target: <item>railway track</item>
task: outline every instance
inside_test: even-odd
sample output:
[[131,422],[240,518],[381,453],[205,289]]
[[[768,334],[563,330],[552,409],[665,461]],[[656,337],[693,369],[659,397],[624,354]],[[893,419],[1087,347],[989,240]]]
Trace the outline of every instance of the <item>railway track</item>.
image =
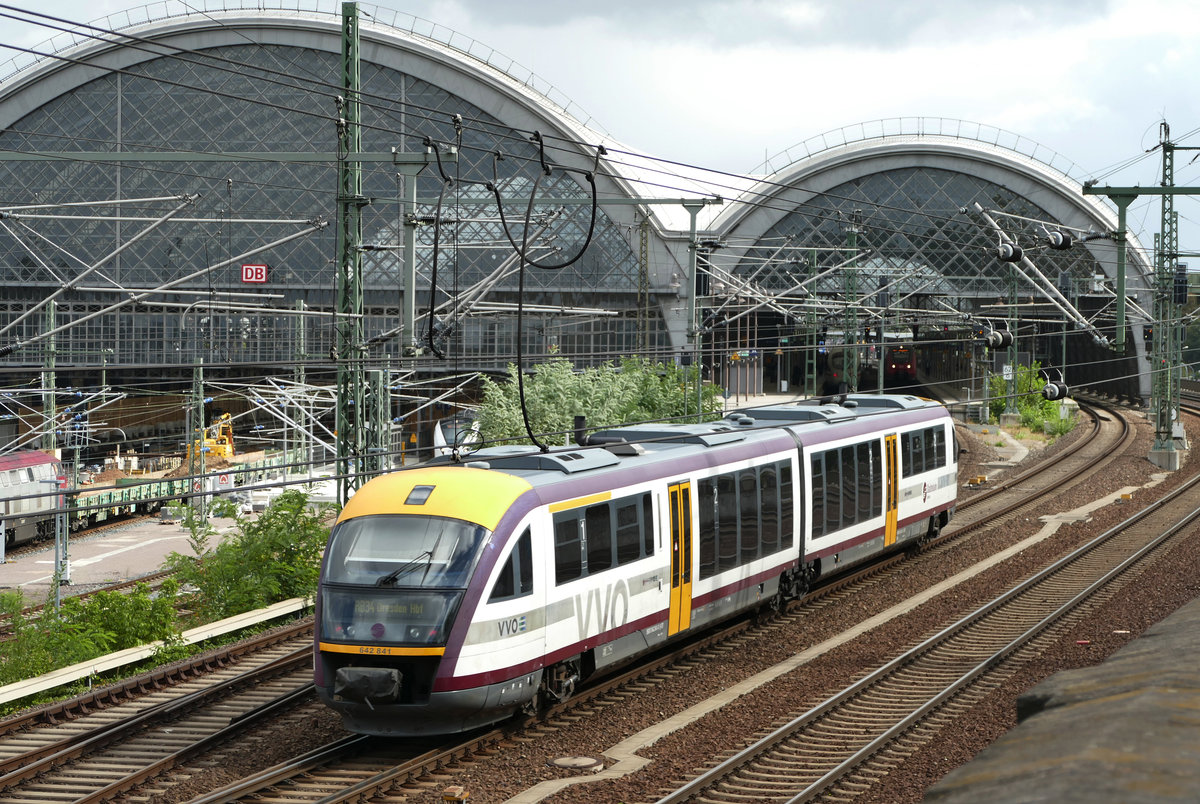
[[[232,788],[217,790],[199,801],[261,800],[273,790],[285,791],[288,800],[337,801],[362,800],[369,795],[385,795],[390,791],[435,783],[444,769],[469,758],[487,756],[512,735],[511,729],[497,729],[467,741],[450,740],[438,745],[407,746],[393,742],[359,738],[336,740],[333,744],[248,779]],[[686,649],[686,654],[673,654],[578,695],[567,704],[549,712],[545,723],[529,726],[529,739],[584,717],[588,710],[616,705],[688,670],[771,632],[780,625],[779,621],[760,625],[738,624]],[[174,747],[157,771],[160,775],[136,781],[132,773],[122,782],[110,782],[95,793],[67,800],[101,800],[118,788],[130,789],[125,799],[152,801],[180,779],[187,779],[197,769],[219,762],[220,755],[243,744],[234,733],[225,733],[198,747]],[[1095,452],[1110,454],[1120,451],[1113,446],[1114,433],[1099,425],[1071,453],[1058,456],[1059,460],[1093,461]],[[857,584],[867,584],[886,567],[842,579],[837,583],[817,592],[813,600],[823,595],[835,598],[854,593]],[[812,606],[821,606],[821,602],[806,601],[805,607],[783,618],[784,622],[808,616]],[[960,505],[960,512],[984,505],[989,496],[980,495]],[[949,531],[926,550],[933,550],[957,537],[960,529]],[[1029,472],[1006,480],[1005,488],[1031,482]],[[206,751],[204,747],[222,739],[235,742]],[[6,789],[0,796],[0,802],[11,800]],[[33,801],[62,798],[20,798]],[[1073,472],[1062,472],[1065,479]]]
[[[506,729],[496,729],[474,739],[442,747],[421,755],[380,765],[378,773],[363,776],[371,751],[377,751],[369,740],[334,744],[295,763],[287,763],[196,801],[209,803],[260,800],[283,796],[289,801],[320,801],[328,803],[361,800],[373,796],[402,795],[401,791],[433,783],[449,765],[494,752],[495,746],[511,736]],[[875,567],[840,578],[816,591],[799,609],[766,624],[736,624],[687,649],[686,655],[668,655],[649,667],[639,668],[584,693],[550,713],[543,724],[531,727],[531,735],[560,728],[559,718],[576,721],[589,709],[617,704],[631,694],[644,694],[659,683],[684,673],[689,666],[710,661],[753,640],[761,639],[790,622],[795,623],[810,615],[813,607],[850,596],[883,573],[896,572],[904,556],[897,556],[886,568]],[[1110,412],[1096,412],[1089,432],[1055,459],[1069,465],[1057,471],[1044,466],[1018,474],[1000,486],[1000,490],[1028,486],[1038,476],[1054,475],[1043,495],[1056,493],[1063,485],[1081,482],[1082,466],[1097,463],[1103,456],[1117,454],[1132,435],[1123,418]],[[965,501],[963,508],[987,508],[980,520],[997,514],[996,491]],[[948,532],[925,550],[933,551],[974,529],[962,528]],[[1024,493],[1018,504],[1005,507],[1017,512],[1037,503],[1038,496]],[[337,790],[337,779],[356,779]]]
[[[68,533],[68,541],[78,541],[95,537],[101,535],[106,531],[124,527],[155,518],[151,515],[132,515],[106,521],[85,529]],[[26,556],[54,549],[54,539],[52,537],[35,540],[6,548],[6,560],[10,561]]]
[[311,626],[309,622],[239,646],[236,661],[227,657],[213,658],[132,680],[128,684],[27,713],[0,723],[4,738],[0,743],[0,802],[103,801],[153,778],[186,758],[313,697],[311,682]]
[[1200,519],[1194,497],[1200,483],[1198,475],[1157,502],[863,678],[800,715],[659,800],[659,804],[710,802],[845,800],[861,793],[931,738],[942,725],[973,705],[998,684],[998,679],[1040,654],[1053,635],[1073,624],[1089,609],[1140,573],[1148,558],[1165,546],[1180,530]]

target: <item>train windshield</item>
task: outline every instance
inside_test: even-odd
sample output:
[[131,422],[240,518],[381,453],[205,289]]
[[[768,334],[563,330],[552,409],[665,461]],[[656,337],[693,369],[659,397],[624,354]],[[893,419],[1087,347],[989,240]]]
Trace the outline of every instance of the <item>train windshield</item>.
[[334,529],[326,553],[322,595],[321,639],[333,642],[350,642],[361,645],[443,645],[480,551],[490,532],[481,526],[449,518],[403,515],[362,516],[342,522]]
[[449,518],[406,515],[380,515],[353,518],[339,524],[332,533],[326,557],[325,582],[387,588],[406,588],[465,587],[489,530],[479,525]]

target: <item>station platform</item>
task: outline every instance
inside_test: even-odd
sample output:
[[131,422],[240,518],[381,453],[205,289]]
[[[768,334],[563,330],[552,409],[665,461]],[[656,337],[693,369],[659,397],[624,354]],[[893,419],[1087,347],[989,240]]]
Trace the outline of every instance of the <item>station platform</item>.
[[1168,616],[1099,665],[1056,674],[1018,698],[1018,726],[926,791],[926,804],[1034,804],[1040,802],[1060,804],[1169,804],[1200,801],[1200,670],[1195,657],[1200,654],[1200,601],[1195,601]]

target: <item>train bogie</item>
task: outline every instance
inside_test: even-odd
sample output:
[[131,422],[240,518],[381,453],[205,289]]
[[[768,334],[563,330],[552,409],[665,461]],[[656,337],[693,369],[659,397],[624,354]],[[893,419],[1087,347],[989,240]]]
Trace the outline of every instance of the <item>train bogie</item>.
[[370,481],[347,503],[330,537],[318,595],[315,678],[318,694],[356,732],[396,735],[462,731],[569,697],[580,682],[669,642],[747,610],[774,605],[803,592],[812,578],[924,537],[954,511],[953,428],[943,407],[911,397],[870,397],[837,404],[790,405],[752,411],[710,424],[631,426],[593,434],[587,446],[542,454],[518,447],[483,449],[463,465],[448,459]]

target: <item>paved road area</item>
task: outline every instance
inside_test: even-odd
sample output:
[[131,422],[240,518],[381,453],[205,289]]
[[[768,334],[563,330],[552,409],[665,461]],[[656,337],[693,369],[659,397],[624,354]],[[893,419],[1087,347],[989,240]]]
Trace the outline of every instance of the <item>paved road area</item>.
[[[177,522],[163,523],[156,518],[134,524],[118,526],[93,537],[72,540],[69,548],[70,584],[62,587],[62,596],[90,590],[100,585],[139,578],[157,571],[171,551],[191,555],[188,531]],[[29,605],[44,604],[51,593],[55,554],[53,541],[35,551],[9,560],[0,566],[0,591],[20,590]],[[232,520],[214,519],[210,521],[221,537],[231,532]]]

